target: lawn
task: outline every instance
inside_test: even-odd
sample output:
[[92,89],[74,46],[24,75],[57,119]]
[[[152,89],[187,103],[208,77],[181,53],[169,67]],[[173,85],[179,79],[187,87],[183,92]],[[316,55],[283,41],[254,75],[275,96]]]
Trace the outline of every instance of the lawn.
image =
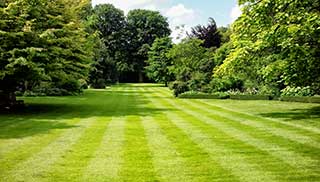
[[196,182],[205,181],[242,181],[249,182],[264,181],[320,181],[320,105],[271,101],[202,100],[198,99],[187,100],[173,98],[171,92],[166,88],[156,85],[140,84],[115,86],[105,90],[88,90],[82,96],[72,97],[58,97],[24,98],[25,102],[29,105],[27,110],[17,113],[0,113],[0,181],[90,181],[94,182],[105,181],[192,181]]

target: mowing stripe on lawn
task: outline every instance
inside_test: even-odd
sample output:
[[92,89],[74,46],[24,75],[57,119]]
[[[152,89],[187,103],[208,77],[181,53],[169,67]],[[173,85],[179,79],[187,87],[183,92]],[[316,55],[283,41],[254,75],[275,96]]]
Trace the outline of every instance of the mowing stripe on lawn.
[[[4,152],[3,153],[0,158],[0,179],[2,179],[2,174],[4,174],[8,171],[14,168],[15,166],[16,165],[30,157],[39,152],[46,146],[59,137],[62,133],[66,131],[67,130],[63,129],[61,130],[57,130],[50,133],[51,134],[32,136],[34,137],[28,137],[25,141],[24,139],[19,142],[19,140],[15,141],[10,141],[14,143],[8,145],[8,152],[6,152],[6,148],[1,147]],[[74,119],[64,122],[71,127],[76,127],[77,123],[80,122],[80,119]],[[16,146],[15,147],[12,145],[16,144]]]
[[124,149],[122,152],[123,165],[119,173],[122,181],[156,181],[158,180],[153,166],[151,153],[149,150],[143,126],[142,126],[140,116],[128,116],[126,120]]
[[[5,142],[5,147],[1,145],[0,172],[0,179],[2,173],[6,173],[4,172],[10,170],[16,165],[22,162],[36,153],[40,152],[41,150],[59,137],[62,133],[66,131],[66,129],[74,127],[78,127],[77,124],[81,120],[78,116],[84,116],[88,111],[83,112],[79,111],[76,112],[68,113],[58,117],[54,115],[47,116],[48,118],[52,118],[56,117],[55,119],[47,122],[52,122],[53,128],[51,131],[40,135],[36,135],[13,140],[8,140],[11,142]],[[40,123],[33,123],[36,125],[29,129],[37,132],[37,128],[41,129]],[[109,100],[107,100],[107,103],[111,102],[115,96],[111,95]],[[70,116],[76,119],[58,119],[61,118],[65,118]],[[34,119],[40,117],[45,117],[41,114]],[[30,119],[29,122],[31,124],[34,122]],[[64,126],[61,128],[55,126]],[[55,112],[49,114],[55,114]],[[15,160],[17,162],[11,162]]]
[[282,121],[278,119],[265,118],[265,117],[260,116],[252,114],[242,112],[233,110],[228,108],[222,107],[214,104],[210,102],[206,102],[205,100],[195,100],[209,106],[213,106],[216,110],[220,110],[222,109],[229,112],[231,114],[243,115],[241,116],[247,118],[255,119],[259,118],[259,121],[270,123],[271,122],[280,123],[280,124],[289,126],[305,130],[316,134],[320,134],[320,129],[315,127],[309,126],[307,126],[300,124],[289,122]]
[[[187,175],[191,173],[187,167],[186,163],[179,153],[177,152],[168,139],[162,132],[160,128],[155,121],[155,118],[148,117],[144,117],[142,122],[144,127],[149,144],[150,151],[152,151],[153,158],[153,162],[158,175],[161,177],[161,181],[179,181],[187,182],[194,181],[191,176]],[[162,121],[157,121],[160,122]]]
[[63,155],[69,151],[72,147],[80,139],[85,130],[92,126],[97,118],[89,118],[87,119],[83,119],[76,125],[79,127],[72,128],[65,132],[57,139],[49,145],[42,149],[39,153],[35,153],[32,157],[22,163],[18,164],[15,169],[11,170],[10,174],[6,174],[4,180],[7,181],[37,181],[43,177],[42,175],[46,173],[50,170],[51,165],[61,158],[63,158]]
[[[244,156],[242,155],[220,146],[216,144],[214,140],[206,134],[204,133],[196,127],[189,123],[184,119],[178,115],[172,112],[165,112],[166,116],[171,119],[172,122],[186,134],[196,143],[198,144],[200,148],[210,154],[210,157],[218,162],[224,168],[230,170],[234,176],[237,176],[240,180],[245,181],[276,181],[276,177],[271,174],[267,171],[262,170],[258,164],[253,164],[248,162]],[[159,103],[159,100],[165,100],[161,98],[157,98],[157,106],[161,105],[162,107],[166,107],[161,103]]]
[[[121,95],[115,94],[114,98],[118,98],[116,102],[111,103],[113,105],[106,105],[110,103],[105,104],[103,100],[100,101],[100,109],[98,114],[103,116],[98,117],[97,123],[88,129],[77,143],[67,155],[65,155],[63,159],[55,164],[53,168],[50,172],[53,178],[58,180],[58,181],[62,180],[73,181],[79,181],[83,177],[83,173],[80,172],[85,170],[90,161],[94,156],[94,154],[100,145],[104,138],[105,133],[112,118],[111,115],[115,115],[120,114],[117,112],[121,106],[125,105],[126,102],[124,102],[127,98]],[[110,117],[102,117],[106,114],[110,114]]]
[[[251,145],[270,154],[275,157],[282,159],[284,162],[288,163],[294,167],[299,169],[301,175],[302,174],[309,171],[310,175],[306,177],[312,177],[316,178],[320,176],[318,174],[319,168],[318,170],[319,163],[318,161],[307,157],[302,156],[292,151],[287,150],[286,148],[280,147],[275,144],[266,142],[262,140],[253,137],[239,130],[229,126],[223,122],[218,122],[217,120],[213,120],[209,117],[205,116],[209,113],[204,113],[200,110],[194,107],[185,113],[193,116],[214,127],[220,130],[228,135],[238,139],[241,141]],[[194,104],[191,103],[187,103],[188,106],[181,104],[177,105],[171,100],[165,99],[177,108],[184,110]],[[179,99],[175,101],[180,101]]]
[[[187,173],[184,178],[188,177],[190,180],[197,181],[238,181],[238,178],[232,175],[230,171],[222,168],[220,164],[215,160],[206,152],[199,147],[199,145],[192,140],[182,131],[177,126],[173,124],[172,118],[168,118],[164,112],[173,112],[171,111],[164,111],[163,113],[156,117],[156,121],[164,135],[171,143],[174,148],[185,162],[186,165],[183,167],[185,168],[184,173]],[[160,109],[159,105],[156,106]],[[149,100],[153,102],[155,101]]]
[[[217,105],[211,102],[206,102],[206,100],[200,99],[191,99],[193,100],[187,99],[180,99],[188,102],[199,103],[203,104],[209,107],[206,108],[212,108],[213,110],[222,112],[233,116],[237,116],[238,118],[242,118],[244,119],[258,121],[271,126],[272,127],[279,127],[284,128],[288,130],[291,130],[305,134],[313,136],[319,136],[320,132],[320,129],[316,127],[311,126],[307,126],[295,123],[285,122],[278,119],[278,120],[255,115],[247,113],[237,111]],[[165,93],[163,94],[168,94],[166,90],[159,88],[159,92]],[[308,133],[305,132],[308,131]]]
[[123,117],[113,117],[110,123],[99,148],[94,155],[94,158],[90,162],[83,174],[83,179],[80,181],[90,181],[94,182],[107,181],[120,181],[119,171],[121,167],[122,161],[122,150],[124,139],[124,128],[125,122]]
[[271,125],[250,119],[250,120],[245,118],[235,117],[236,115],[225,114],[225,112],[221,111],[219,112],[215,110],[211,109],[209,109],[206,107],[202,105],[197,103],[184,100],[180,100],[188,105],[191,105],[196,108],[200,109],[202,111],[216,115],[221,117],[227,119],[246,125],[254,127],[261,130],[265,131],[274,135],[279,136],[298,143],[320,149],[320,143],[318,142],[313,138],[309,136],[303,135],[294,130],[290,130],[290,128],[278,128],[273,125]]
[[[194,102],[189,101],[189,100],[182,99],[179,101],[184,102],[188,104],[192,104],[195,108],[196,106],[201,107],[201,110],[205,110],[214,114],[222,116],[231,120],[239,122],[245,125],[249,125],[268,132],[274,135],[280,136],[288,139],[302,144],[312,146],[310,147],[320,148],[320,143],[319,143],[310,137],[303,135],[300,134],[295,131],[292,131],[288,130],[289,128],[284,129],[280,128],[277,128],[273,125],[272,125],[265,123],[255,121],[244,118],[242,118],[235,113],[234,114],[236,115],[230,115],[225,113],[228,111],[221,109],[221,111],[220,112],[213,110],[208,109],[208,108]],[[234,117],[234,116],[238,116],[239,117]],[[164,93],[163,90],[162,93]]]
[[[104,135],[101,143],[87,167],[85,171],[83,172],[83,176],[81,181],[90,181],[94,182],[105,181],[120,181],[119,171],[121,167],[122,161],[122,149],[124,141],[124,133],[125,117],[117,115],[121,115],[119,107],[123,109],[126,105],[128,97],[123,94],[119,100],[123,102],[116,101],[121,105],[117,107],[112,118],[107,130]],[[119,90],[124,92],[124,89]],[[120,96],[120,94],[117,95]]]
[[142,112],[142,108],[137,107],[139,103],[141,98],[138,97],[138,93],[133,90],[127,94],[132,96],[132,100],[128,101],[132,104],[137,106],[134,108],[127,107],[125,112],[131,113],[126,117],[125,132],[125,136],[124,147],[122,153],[122,157],[123,163],[122,167],[119,172],[121,178],[120,181],[157,181],[159,177],[157,175],[154,168],[152,161],[151,151],[149,149],[144,129],[141,122],[141,118],[139,113]]
[[[10,171],[6,172],[4,175],[4,179],[9,178],[7,179],[17,180],[22,179],[26,181],[33,181],[38,178],[45,177],[44,174],[50,171],[52,165],[61,158],[63,158],[63,155],[68,152],[73,145],[77,143],[77,142],[81,137],[85,130],[89,128],[95,123],[96,117],[90,117],[92,118],[80,119],[76,119],[74,127],[63,132],[59,132],[58,135],[54,135],[49,142],[45,140],[40,139],[40,141],[34,141],[35,143],[38,142],[42,144],[41,147],[37,147],[37,151],[32,151],[27,154],[30,154],[23,157],[29,157],[23,159],[21,163],[17,163],[15,167]],[[40,142],[45,141],[43,144]],[[46,137],[43,138],[46,139]]]

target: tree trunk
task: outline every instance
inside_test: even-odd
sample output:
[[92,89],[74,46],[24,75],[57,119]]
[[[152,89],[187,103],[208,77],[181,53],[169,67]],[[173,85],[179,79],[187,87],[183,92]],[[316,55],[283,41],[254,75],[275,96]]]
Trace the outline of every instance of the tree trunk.
[[139,78],[139,83],[143,83],[144,82],[143,75],[142,71],[140,69],[139,73],[139,77],[138,80]]
[[0,108],[12,108],[14,107],[23,105],[23,102],[22,101],[18,101],[16,100],[16,96],[14,92],[0,92]]

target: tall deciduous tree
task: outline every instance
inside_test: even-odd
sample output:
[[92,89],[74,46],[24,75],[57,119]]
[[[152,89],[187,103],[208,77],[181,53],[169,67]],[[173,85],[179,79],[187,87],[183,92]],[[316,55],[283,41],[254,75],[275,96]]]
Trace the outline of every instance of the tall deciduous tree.
[[139,9],[137,10],[133,10],[128,13],[127,18],[128,26],[127,30],[130,35],[129,42],[130,44],[129,51],[131,55],[130,56],[129,64],[133,66],[135,71],[138,74],[139,82],[143,82],[144,72],[144,68],[146,65],[145,61],[148,59],[148,53],[149,49],[156,38],[160,38],[169,36],[171,32],[169,26],[167,19],[160,14],[160,13],[156,11],[144,10]]
[[233,30],[232,41],[235,48],[229,55],[222,66],[217,70],[216,75],[236,74],[262,85],[276,84],[279,89],[284,89],[281,85],[288,86],[311,86],[320,94],[320,28],[320,5],[319,1],[309,0],[249,0],[242,0],[238,2],[242,5],[243,14],[233,25]]
[[54,1],[44,0],[35,0],[31,1],[27,0],[8,0],[0,5],[0,90],[2,96],[1,100],[7,102],[4,104],[9,104],[15,101],[14,93],[21,83],[30,82],[39,82],[45,80],[56,84],[62,80],[75,80],[85,78],[88,73],[91,55],[88,51],[90,47],[87,43],[87,38],[80,15],[81,5],[88,5],[83,1],[76,5],[70,0],[58,0]]
[[149,55],[149,59],[147,61],[148,65],[146,68],[147,76],[152,79],[159,83],[163,83],[167,86],[168,82],[172,80],[173,74],[169,71],[169,67],[172,66],[172,62],[170,58],[168,57],[168,53],[172,47],[172,42],[171,38],[167,37],[164,38],[157,38],[152,45],[148,54]]
[[219,48],[221,44],[221,35],[220,35],[215,21],[213,18],[209,18],[209,23],[207,26],[203,26],[199,25],[191,29],[191,33],[188,33],[189,38],[196,38],[204,41],[202,45],[206,48],[210,48],[212,47]]
[[118,80],[119,72],[127,70],[131,70],[127,64],[127,56],[125,56],[127,53],[128,45],[126,33],[126,22],[124,14],[122,10],[116,8],[110,4],[102,4],[95,7],[91,18],[92,22],[92,28],[98,31],[99,36],[99,40],[97,40],[97,47],[95,59],[92,71],[91,70],[90,78],[91,84],[94,86],[103,88],[106,81],[114,82]]

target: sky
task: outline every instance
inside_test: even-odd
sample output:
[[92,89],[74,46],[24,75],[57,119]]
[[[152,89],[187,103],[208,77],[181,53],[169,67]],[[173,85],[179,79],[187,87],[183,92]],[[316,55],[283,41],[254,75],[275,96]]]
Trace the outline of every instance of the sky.
[[234,21],[241,14],[241,10],[237,5],[237,0],[91,0],[94,6],[98,4],[109,3],[122,10],[126,13],[133,9],[146,9],[159,11],[163,15],[168,18],[169,23],[172,31],[172,37],[175,38],[181,31],[175,29],[176,26],[184,25],[185,29],[184,31],[189,31],[193,27],[200,24],[203,25],[207,24],[209,16],[215,19],[218,26],[226,26]]

